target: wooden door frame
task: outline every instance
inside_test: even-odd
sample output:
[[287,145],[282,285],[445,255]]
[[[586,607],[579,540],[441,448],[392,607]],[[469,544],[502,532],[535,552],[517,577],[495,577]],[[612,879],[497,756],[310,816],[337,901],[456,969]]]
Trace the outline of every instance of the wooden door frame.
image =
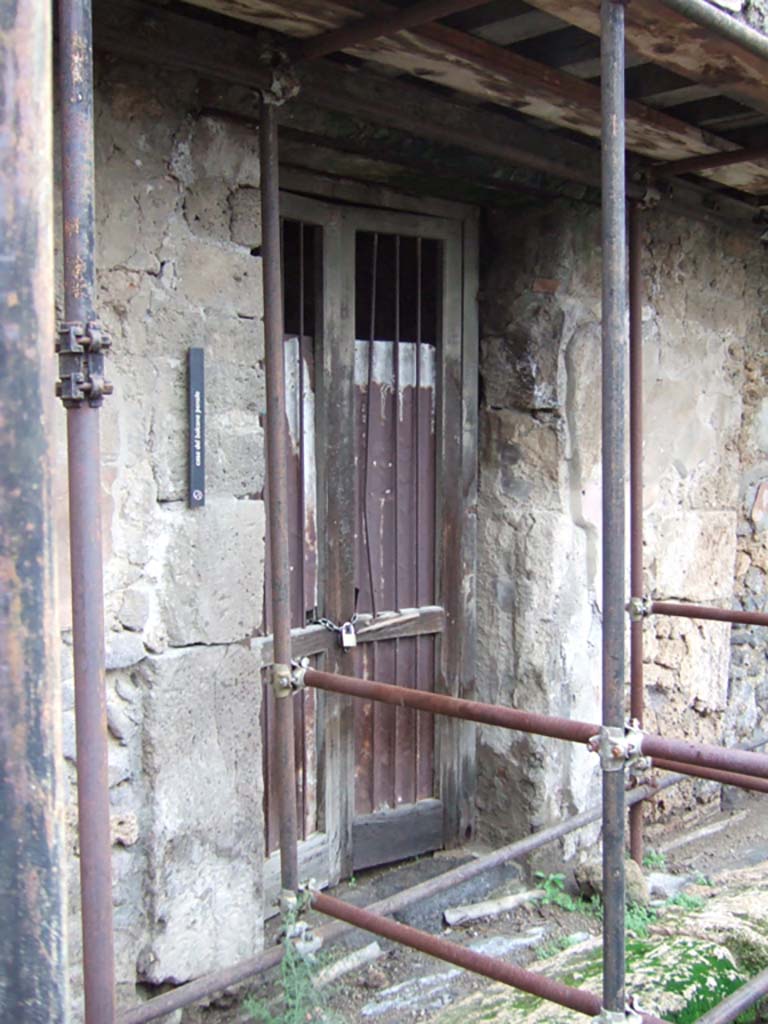
[[[471,698],[475,689],[475,569],[476,563],[478,386],[477,263],[478,210],[461,204],[405,196],[385,188],[330,179],[286,169],[282,172],[281,213],[322,227],[322,311],[316,331],[316,430],[318,442],[318,537],[326,538],[317,555],[321,613],[337,623],[352,617],[355,583],[354,522],[347,512],[354,504],[354,474],[343,467],[354,465],[355,441],[348,417],[354,401],[354,305],[354,275],[348,263],[354,256],[353,234],[357,229],[420,235],[455,242],[443,250],[449,257],[443,268],[443,341],[438,373],[438,549],[436,590],[444,604],[395,619],[362,624],[358,630],[359,642],[438,633],[436,692]],[[300,875],[314,877],[319,884],[333,884],[353,871],[354,768],[355,764],[353,698],[317,692],[319,832],[299,844]],[[475,725],[435,716],[435,780],[442,816],[443,843],[453,847],[469,839],[474,829]],[[295,655],[324,654],[324,665],[332,671],[347,672],[332,634],[318,626],[291,631]],[[268,858],[265,885],[268,899],[278,877],[276,856]],[[272,638],[259,638],[263,663],[268,663]],[[400,807],[382,814],[396,828]]]

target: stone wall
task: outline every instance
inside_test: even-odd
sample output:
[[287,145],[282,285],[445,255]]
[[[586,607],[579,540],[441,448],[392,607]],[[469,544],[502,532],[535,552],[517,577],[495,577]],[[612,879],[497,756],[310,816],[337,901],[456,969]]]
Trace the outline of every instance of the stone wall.
[[[599,722],[601,586],[600,517],[600,240],[599,211],[555,201],[522,215],[499,213],[489,217],[481,297],[482,378],[478,678],[479,698]],[[663,207],[647,215],[643,240],[645,364],[645,592],[658,597],[728,605],[737,600],[762,606],[765,594],[766,533],[750,514],[757,484],[765,478],[765,348],[762,319],[766,260],[757,242],[682,219]],[[757,719],[767,680],[764,650],[751,632],[745,642],[725,624],[656,618],[646,623],[647,728],[712,742],[746,734]],[[596,759],[573,745],[483,728],[479,739],[480,830],[495,843],[593,803],[600,797]],[[660,801],[663,808],[690,806],[718,792],[714,785],[686,783]],[[734,665],[731,712],[726,713],[732,649]],[[509,793],[520,794],[510,822]],[[583,840],[575,837],[564,844],[568,854]],[[748,650],[743,673],[735,668]]]
[[[103,409],[107,683],[119,997],[124,1006],[159,984],[182,981],[251,954],[261,947],[263,850],[259,663],[248,642],[262,623],[264,545],[263,394],[258,152],[254,130],[199,114],[195,80],[104,62],[97,77],[97,146],[99,314],[114,340],[108,368],[116,390]],[[487,218],[483,244],[481,472],[478,677],[480,698],[588,720],[598,718],[600,676],[599,217],[592,209],[557,201],[525,213],[496,212]],[[650,215],[644,244],[647,417],[647,592],[683,599],[763,605],[768,570],[764,481],[768,476],[768,393],[761,329],[763,257],[755,245],[660,210]],[[765,656],[754,630],[729,635],[729,627],[676,620],[648,625],[648,726],[708,739],[744,736],[768,714]],[[594,758],[580,747],[485,729],[479,743],[480,826],[496,842],[591,804],[598,793]],[[186,350],[193,345],[207,350],[208,502],[200,511],[186,508]],[[65,731],[71,825],[76,820],[76,780],[70,635],[64,630]],[[77,994],[80,956],[76,842],[71,838],[71,961]],[[66,536],[64,413],[60,411],[59,534]],[[686,785],[668,804],[707,799],[715,787]],[[62,561],[62,618],[67,623],[67,565]],[[726,722],[730,664],[732,705]]]
[[[105,62],[98,67],[96,145],[99,313],[114,342],[107,366],[116,389],[102,412],[107,677],[118,990],[122,1006],[137,1001],[137,986],[181,981],[252,954],[261,948],[263,850],[259,663],[247,643],[262,622],[265,515],[263,501],[263,393],[258,139],[253,131],[198,115],[193,80]],[[207,500],[204,509],[190,510],[186,503],[186,352],[189,346],[205,347],[207,382]],[[72,675],[69,636],[65,631],[65,727],[71,824],[76,822],[76,783]],[[80,962],[77,849],[71,840],[71,961],[77,1020]],[[66,565],[62,565],[62,605],[68,606]],[[66,534],[65,501],[59,501],[61,538]],[[65,492],[65,455],[62,439],[60,494]],[[60,410],[59,435],[64,437],[64,413]]]

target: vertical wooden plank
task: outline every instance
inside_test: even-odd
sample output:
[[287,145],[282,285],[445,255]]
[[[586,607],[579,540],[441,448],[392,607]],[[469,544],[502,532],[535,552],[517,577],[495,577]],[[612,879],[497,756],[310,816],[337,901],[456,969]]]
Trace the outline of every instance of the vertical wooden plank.
[[[356,517],[349,512],[355,508],[355,432],[349,429],[354,405],[354,230],[340,209],[327,208],[323,232],[323,286],[318,384],[318,459],[321,492],[319,536],[326,538],[321,579],[321,613],[336,622],[348,621],[354,610],[355,542],[354,533]],[[351,873],[352,780],[354,776],[354,725],[352,697],[324,694],[318,712],[321,721],[319,759],[319,790],[324,795],[321,824],[328,836],[331,883]],[[341,649],[334,648],[329,660],[330,671],[349,671],[342,663]]]
[[[475,310],[476,292],[474,249],[475,236],[470,224],[461,231],[443,246],[444,277],[442,350],[439,419],[441,425],[440,486],[438,509],[443,509],[438,592],[443,595],[447,627],[440,641],[438,690],[456,696],[471,696],[473,672],[473,628],[476,499],[477,335]],[[474,728],[468,723],[441,717],[436,730],[439,794],[444,806],[445,845],[457,845],[471,835],[474,827]],[[460,481],[460,487],[445,487],[449,481]]]

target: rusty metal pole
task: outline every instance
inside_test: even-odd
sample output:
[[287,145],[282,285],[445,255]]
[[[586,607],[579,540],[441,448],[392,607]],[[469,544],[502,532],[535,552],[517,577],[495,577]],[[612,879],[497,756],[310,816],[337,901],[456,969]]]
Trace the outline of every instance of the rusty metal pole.
[[[308,686],[329,691],[447,716],[570,741],[588,743],[591,749],[600,749],[601,729],[597,724],[472,701],[371,680],[363,680],[308,668],[303,673],[304,683]],[[683,764],[707,771],[706,778],[714,778],[709,769],[719,773],[740,773],[753,778],[768,779],[768,756],[748,749],[696,743],[652,734],[643,734],[639,741],[638,753],[665,760],[670,769],[683,771]],[[624,726],[614,744],[617,748],[624,739]],[[735,784],[723,777],[724,784]]]
[[276,699],[277,792],[281,865],[281,884],[284,894],[295,893],[298,887],[296,780],[294,742],[294,714],[291,681],[289,518],[288,505],[288,426],[286,409],[278,165],[277,111],[268,94],[263,93],[261,101],[260,155],[261,159],[262,253],[264,308],[267,418],[266,430],[267,468],[269,490],[268,515],[271,568],[270,592],[274,643],[273,688]]
[[51,441],[54,321],[51,6],[34,0],[7,5],[0,26],[0,50],[3,55],[3,101],[0,105],[0,443],[0,806],[3,836],[0,846],[0,998],[3,1019],[20,1024],[46,1024],[66,1019],[66,977],[63,812],[60,771],[61,757],[58,645],[52,558]]
[[603,1008],[609,1013],[624,1014],[625,1004],[625,882],[624,857],[625,809],[625,764],[622,756],[614,757],[615,737],[624,737],[625,609],[625,485],[627,313],[626,195],[625,180],[624,6],[616,0],[601,0],[602,177],[602,500],[603,662],[602,731],[605,738],[601,759],[603,770]]
[[110,392],[103,375],[103,349],[108,346],[95,318],[94,221],[94,140],[91,6],[89,0],[59,0],[59,72],[61,117],[64,274],[64,322],[59,331],[60,381],[57,388],[67,410],[67,426],[73,649],[74,658],[85,1013],[86,1024],[111,1024],[115,1016],[115,997],[107,727],[106,716],[100,460],[100,408],[103,394]]
[[768,614],[764,613],[744,611],[736,609],[722,609],[701,605],[653,600],[648,610],[650,614],[661,614],[670,616],[751,625],[768,626]]
[[[630,595],[642,599],[643,589],[643,356],[642,319],[641,210],[638,201],[629,202],[629,406],[630,512]],[[630,716],[642,728],[644,712],[643,619],[633,618],[630,625]],[[643,859],[643,804],[639,803],[629,809],[630,850],[632,859],[641,867]]]

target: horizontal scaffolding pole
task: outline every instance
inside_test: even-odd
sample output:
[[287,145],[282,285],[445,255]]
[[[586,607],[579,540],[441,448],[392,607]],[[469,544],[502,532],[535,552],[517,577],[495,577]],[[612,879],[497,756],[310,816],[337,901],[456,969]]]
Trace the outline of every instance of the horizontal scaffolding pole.
[[[368,910],[359,908],[324,893],[313,892],[310,906],[315,910],[387,939],[417,950],[480,975],[503,983],[524,992],[590,1016],[597,1016],[602,1010],[602,999],[596,994],[569,986],[555,980],[392,920]],[[642,1014],[644,1024],[659,1024],[659,1018],[649,1014]]]
[[659,164],[652,168],[651,174],[656,178],[664,178],[736,165],[742,163],[763,160],[768,158],[768,146],[745,148],[693,157]]
[[367,44],[383,36],[388,36],[407,29],[413,29],[430,22],[483,5],[488,0],[423,0],[404,9],[392,9],[386,13],[360,19],[301,41],[289,50],[289,56],[295,59],[317,59],[360,44]]
[[763,60],[768,62],[768,38],[760,32],[734,17],[730,13],[720,10],[705,0],[661,0],[662,4],[684,17],[723,38],[727,39]]
[[[304,672],[304,681],[306,685],[332,692],[341,693],[403,707],[407,707],[471,721],[500,726],[513,730],[577,742],[588,742],[600,733],[600,725],[476,702],[384,683],[359,679],[307,668]],[[768,755],[736,748],[729,748],[675,739],[666,739],[658,735],[642,734],[642,754],[700,768],[739,772],[751,777],[768,779]]]
[[733,772],[694,767],[664,758],[654,758],[653,767],[666,771],[671,771],[700,779],[717,782],[722,785],[727,785],[756,792],[768,793],[768,779],[757,778]]
[[744,985],[698,1019],[694,1024],[729,1024],[744,1012],[753,1007],[756,1002],[768,994],[768,968],[751,979]]
[[599,732],[600,727],[594,724],[488,704],[410,688],[310,669],[304,673],[305,684],[312,687],[403,707],[409,707],[446,716],[570,741],[586,743]]
[[715,608],[705,605],[660,601],[651,601],[650,606],[650,613],[678,617],[683,617],[724,622],[736,624],[768,626],[768,614],[757,612],[752,612],[735,609],[725,609]]
[[[416,903],[425,901],[509,862],[527,856],[541,848],[599,820],[603,809],[598,806],[514,842],[377,902],[367,908],[372,912],[384,915],[396,913]],[[230,967],[217,971],[173,989],[125,1012],[119,1019],[119,1024],[145,1024],[266,972],[280,964],[285,949],[281,944]],[[669,776],[656,784],[638,787],[627,793],[626,801],[629,806],[650,799],[684,780],[683,775]],[[339,922],[319,928],[315,933],[324,946],[333,944],[350,931],[352,926]]]

